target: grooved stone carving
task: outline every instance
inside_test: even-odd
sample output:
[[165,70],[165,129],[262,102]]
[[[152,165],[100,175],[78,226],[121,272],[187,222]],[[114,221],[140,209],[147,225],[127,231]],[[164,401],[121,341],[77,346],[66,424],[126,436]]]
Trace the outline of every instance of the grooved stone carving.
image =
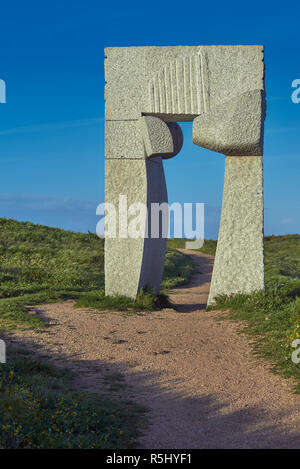
[[171,61],[158,72],[155,75],[149,82],[149,109],[151,113],[162,114],[173,114],[177,115],[184,114],[197,115],[208,110],[209,106],[208,75],[207,64],[200,49],[198,54],[180,56]]

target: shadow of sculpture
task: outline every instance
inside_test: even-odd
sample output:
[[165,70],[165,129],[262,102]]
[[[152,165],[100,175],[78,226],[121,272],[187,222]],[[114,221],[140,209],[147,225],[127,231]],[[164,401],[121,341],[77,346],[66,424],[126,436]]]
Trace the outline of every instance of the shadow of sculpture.
[[[174,380],[168,376],[162,377],[160,372],[135,371],[133,363],[106,362],[101,360],[83,360],[78,353],[67,355],[52,352],[46,345],[39,347],[27,340],[17,340],[6,337],[8,345],[8,361],[10,353],[18,347],[26,350],[26,357],[49,362],[55,366],[69,368],[74,374],[73,385],[75,389],[112,396],[125,400],[133,400],[149,409],[147,415],[148,425],[141,430],[141,435],[137,448],[165,449],[170,448],[178,449],[211,448],[299,448],[300,431],[295,427],[280,426],[280,420],[284,417],[286,422],[293,418],[294,409],[291,408],[285,412],[273,414],[273,421],[259,405],[251,406],[245,403],[237,410],[225,393],[220,392],[210,393],[204,391],[196,395],[188,395],[180,385],[184,382],[184,378]],[[105,380],[106,373],[121,374],[124,378],[124,385],[116,392],[106,388]]]

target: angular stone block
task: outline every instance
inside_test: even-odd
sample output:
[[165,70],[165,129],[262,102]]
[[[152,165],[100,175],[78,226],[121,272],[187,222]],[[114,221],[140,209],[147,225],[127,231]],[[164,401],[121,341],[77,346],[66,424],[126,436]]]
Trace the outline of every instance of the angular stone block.
[[166,123],[157,117],[149,116],[142,116],[137,122],[138,127],[142,136],[147,157],[161,156],[165,159],[173,157],[180,151],[183,143],[183,136],[180,127],[175,123]]
[[193,142],[200,146],[229,156],[234,155],[240,156],[245,155],[263,155],[263,131],[265,115],[265,94],[263,90],[253,90],[241,94],[207,112],[200,115],[193,121]]
[[154,117],[149,116],[145,116],[140,118],[137,122],[140,131],[144,142],[146,153],[148,157],[153,156],[159,156],[163,154],[172,154],[174,150],[173,141],[172,136],[167,125],[161,119]]
[[106,105],[105,116],[106,120],[128,120],[137,119],[144,114],[156,116],[166,121],[192,121],[196,116],[213,108],[245,92],[264,88],[263,46],[179,46],[177,47],[121,47],[105,49],[105,95]]
[[[119,235],[119,225],[117,221],[117,238],[106,237],[105,242],[105,291],[107,295],[124,295],[135,299],[139,289],[147,285],[159,293],[163,273],[166,244],[166,239],[160,238],[153,239],[149,238],[124,238]],[[161,158],[139,160],[117,159],[106,160],[105,166],[106,180],[105,186],[106,194],[106,202],[114,204],[117,214],[120,212],[119,195],[126,195],[128,208],[132,203],[143,203],[147,206],[149,214],[151,211],[150,206],[152,202],[160,203],[167,202],[167,194],[164,173]],[[145,217],[145,227],[150,226],[149,222]]]
[[137,125],[137,121],[106,121],[105,126],[105,157],[108,159],[146,159],[146,154],[143,139],[139,129]]

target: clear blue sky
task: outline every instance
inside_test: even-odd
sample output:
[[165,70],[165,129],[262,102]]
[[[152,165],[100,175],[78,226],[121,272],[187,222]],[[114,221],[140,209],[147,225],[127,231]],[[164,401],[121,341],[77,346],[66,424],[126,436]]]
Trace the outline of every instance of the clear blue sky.
[[[265,44],[266,82],[268,105],[265,136],[265,234],[300,233],[300,106],[291,102],[292,81],[300,77],[299,27],[300,21],[300,6],[295,2],[238,2],[164,1],[138,2],[87,0],[13,1],[1,3],[0,54],[0,78],[7,82],[7,104],[0,104],[0,215],[81,231],[94,230],[97,220],[94,209],[104,198],[104,74],[103,70],[104,46],[115,46],[229,44]],[[206,206],[206,237],[216,237],[222,196],[224,165],[224,157],[192,145],[192,124],[183,124],[185,145],[179,155],[165,163],[169,200],[183,202],[204,202]]]

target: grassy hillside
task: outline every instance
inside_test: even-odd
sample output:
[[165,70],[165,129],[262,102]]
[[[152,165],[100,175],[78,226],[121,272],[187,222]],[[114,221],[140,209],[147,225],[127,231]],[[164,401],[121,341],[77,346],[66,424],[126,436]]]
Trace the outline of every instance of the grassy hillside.
[[[103,298],[104,276],[104,241],[93,234],[82,234],[49,227],[0,218],[0,329],[13,327],[17,324],[38,329],[44,326],[42,320],[36,316],[28,315],[26,311],[26,305],[62,300],[73,298],[80,300],[80,304],[90,306],[99,306],[99,300]],[[172,288],[187,281],[191,275],[193,269],[190,259],[173,249],[168,249],[165,264],[165,271],[162,288]],[[150,309],[155,306],[150,295],[146,295],[141,300],[140,308]],[[130,302],[124,300],[128,307],[133,306]],[[118,306],[113,302],[113,308]]]
[[[135,442],[143,418],[143,410],[133,403],[77,392],[72,389],[71,376],[66,372],[27,358],[22,351],[9,350],[9,364],[0,366],[0,448],[127,448]],[[93,306],[102,305],[104,278],[103,266],[104,252],[104,241],[92,234],[80,234],[29,223],[20,223],[12,220],[0,219],[0,330],[4,331],[17,327],[30,327],[41,331],[45,326],[41,318],[27,314],[27,305],[73,298],[80,304]],[[250,295],[220,296],[214,309],[230,310],[229,317],[234,320],[246,320],[245,332],[251,335],[255,352],[271,361],[274,371],[297,380],[296,390],[300,393],[300,365],[292,362],[291,355],[294,350],[291,346],[293,340],[300,337],[300,234],[265,238],[265,258],[266,290]],[[184,240],[169,240],[165,266],[163,288],[168,289],[187,281],[193,270],[190,258],[179,253],[173,248],[184,247]],[[217,241],[207,240],[200,251],[214,255]],[[153,305],[151,296],[146,292],[142,297],[142,305]],[[124,300],[124,309],[133,305]]]
[[[199,249],[194,249],[197,251],[202,252],[206,254],[215,255],[216,248],[217,244],[217,240],[208,239],[204,241],[204,243],[203,247]],[[169,239],[168,242],[168,246],[171,248],[179,248],[184,249],[185,247],[186,239],[182,238],[178,238],[174,239]]]
[[[9,360],[7,364],[0,364],[0,448],[127,448],[135,442],[145,411],[132,402],[74,391],[70,373],[53,367],[48,364],[28,358],[24,350],[11,345],[9,340],[6,336]],[[37,316],[33,316],[27,313],[27,306],[40,302],[79,298],[88,292],[100,290],[103,286],[104,277],[103,268],[103,241],[93,235],[80,234],[28,223],[20,223],[12,220],[0,219],[0,325],[2,339],[5,330],[17,327],[30,327],[41,331],[46,324]]]
[[[9,344],[9,363],[0,365],[0,448],[128,448],[136,441],[144,410],[131,402],[77,392],[72,389],[71,377],[69,373],[44,363],[27,358],[23,350],[12,348]],[[43,331],[45,324],[40,317],[27,314],[29,305],[45,302],[63,300],[73,298],[89,306],[102,306],[104,279],[104,241],[93,234],[82,234],[0,218],[0,328],[3,332],[16,327],[28,327]],[[171,288],[188,280],[193,270],[190,258],[172,249],[167,250],[163,288]],[[117,298],[106,306],[118,308],[123,305],[125,309],[134,306],[130,300]],[[141,295],[141,307],[153,307],[153,297],[148,291]]]

